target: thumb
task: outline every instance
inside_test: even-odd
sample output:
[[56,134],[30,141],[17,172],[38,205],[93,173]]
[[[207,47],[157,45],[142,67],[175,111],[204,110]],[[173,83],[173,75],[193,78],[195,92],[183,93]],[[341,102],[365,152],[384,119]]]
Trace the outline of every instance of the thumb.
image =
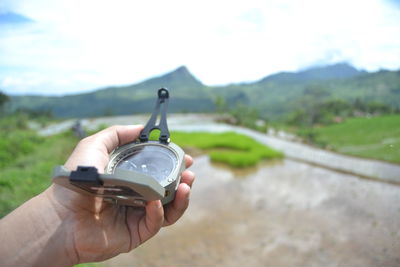
[[129,142],[136,140],[144,127],[140,125],[129,125],[125,126],[113,126],[105,129],[93,135],[87,137],[81,140],[76,147],[64,166],[70,170],[75,170],[79,165],[94,166],[101,172],[103,171],[109,160],[109,154],[116,148]]

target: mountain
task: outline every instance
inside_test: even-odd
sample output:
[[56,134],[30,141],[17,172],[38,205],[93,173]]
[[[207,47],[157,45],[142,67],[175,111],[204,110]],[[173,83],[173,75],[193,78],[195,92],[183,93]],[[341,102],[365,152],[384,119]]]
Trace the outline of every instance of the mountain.
[[381,71],[370,73],[363,71],[359,71],[346,64],[338,64],[329,66],[310,69],[293,73],[280,73],[268,76],[255,83],[228,86],[218,89],[219,93],[233,105],[240,103],[254,107],[258,109],[262,115],[271,119],[282,118],[295,109],[302,109],[299,105],[299,99],[304,95],[307,90],[316,90],[323,91],[325,96],[320,100],[329,99],[340,99],[350,101],[354,101],[357,99],[363,102],[380,102],[391,106],[395,108],[400,108],[400,71]]
[[271,81],[286,82],[301,81],[320,80],[348,78],[360,75],[367,72],[358,70],[352,66],[347,63],[338,63],[333,65],[323,66],[309,68],[302,71],[296,72],[280,72],[276,74],[270,75],[260,80],[259,83],[263,83]]
[[182,66],[169,73],[146,80],[140,83],[127,86],[110,87],[104,88],[88,93],[56,97],[34,96],[11,96],[11,109],[15,110],[21,108],[33,110],[50,110],[57,117],[91,117],[107,115],[116,115],[151,112],[154,104],[157,88],[168,87],[171,93],[171,99],[169,107],[169,112],[213,112],[215,108],[214,102],[217,96],[224,98],[227,104],[232,107],[240,104],[258,109],[261,115],[273,119],[280,119],[298,107],[299,99],[308,91],[322,91],[325,98],[332,98],[353,101],[357,99],[366,102],[377,101],[400,109],[400,71],[381,71],[370,73],[358,70],[348,64],[342,63],[333,65],[312,68],[296,72],[283,72],[271,75],[253,83],[233,84],[225,86],[206,86],[193,76],[186,67]]
[[164,75],[150,79],[134,85],[104,88],[92,92],[81,94],[62,96],[11,96],[11,109],[15,109],[22,108],[32,110],[50,110],[57,117],[88,117],[106,115],[119,115],[135,113],[142,113],[152,111],[155,100],[157,90],[162,87],[168,88],[172,96],[170,102],[169,111],[174,112],[182,112],[186,111],[197,112],[209,109],[213,110],[214,105],[212,98],[205,89],[205,86],[199,81],[188,71],[186,67],[181,67]]

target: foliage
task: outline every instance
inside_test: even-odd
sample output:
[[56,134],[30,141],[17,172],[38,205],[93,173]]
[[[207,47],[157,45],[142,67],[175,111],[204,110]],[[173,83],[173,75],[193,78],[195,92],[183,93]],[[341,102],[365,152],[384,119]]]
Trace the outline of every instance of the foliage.
[[221,96],[217,96],[214,98],[214,102],[216,109],[216,111],[219,113],[224,113],[228,111],[228,107],[225,99]]
[[235,124],[244,126],[253,129],[257,127],[256,123],[259,118],[259,114],[257,110],[253,108],[240,104],[233,108],[229,110],[229,114],[235,119]]
[[198,132],[172,132],[171,138],[174,142],[183,147],[193,147],[202,149],[210,153],[210,160],[227,164],[230,166],[239,168],[253,166],[257,164],[260,160],[267,159],[279,158],[283,157],[283,154],[263,145],[248,137],[243,135],[231,132],[218,133]]
[[34,131],[28,128],[29,117],[33,114],[28,114],[24,112],[19,112],[12,115],[4,117],[0,119],[0,127],[2,130],[0,133],[0,218],[22,203],[45,189],[50,184],[51,172],[52,168],[56,165],[62,164],[72,149],[77,139],[68,133],[64,134],[45,138],[37,135]]
[[5,104],[6,103],[10,100],[9,96],[8,96],[2,92],[0,90],[0,112],[2,111],[3,107]]
[[[63,164],[67,157],[72,151],[73,147],[77,143],[77,139],[70,133],[66,133],[45,138],[39,137],[29,132],[30,139],[26,142],[34,148],[25,153],[21,152],[24,148],[16,147],[12,148],[15,152],[16,156],[13,160],[9,161],[7,165],[3,164],[0,168],[1,173],[0,178],[0,216],[3,216],[10,211],[18,206],[25,201],[41,192],[50,185],[51,179],[51,170],[57,165]],[[32,142],[31,139],[39,139],[41,142]]]
[[[218,96],[214,98],[214,103],[216,107],[216,111],[221,114],[225,114],[228,115],[223,122],[236,125],[244,126],[258,131],[265,132],[267,128],[265,120],[267,119],[262,120],[257,109],[244,104],[246,102],[238,95],[234,106],[229,106],[223,97]],[[262,121],[262,124],[257,123]]]
[[376,101],[365,103],[358,99],[353,102],[346,101],[341,99],[337,99],[315,100],[317,99],[302,97],[299,101],[301,107],[289,114],[288,117],[287,122],[292,125],[296,125],[305,127],[309,127],[317,124],[321,124],[325,125],[340,122],[346,118],[358,116],[358,117],[365,116],[375,116],[385,114],[390,114],[399,113],[399,109],[391,107],[385,104]]
[[33,131],[25,130],[17,130],[10,132],[0,132],[0,168],[3,168],[15,162],[18,157],[28,154],[34,151],[38,146],[44,142],[44,138],[37,136]]
[[387,116],[360,118],[351,118],[342,123],[333,125],[303,129],[298,133],[308,137],[309,141],[319,146],[331,149],[338,152],[351,155],[400,163],[400,115],[387,115]]

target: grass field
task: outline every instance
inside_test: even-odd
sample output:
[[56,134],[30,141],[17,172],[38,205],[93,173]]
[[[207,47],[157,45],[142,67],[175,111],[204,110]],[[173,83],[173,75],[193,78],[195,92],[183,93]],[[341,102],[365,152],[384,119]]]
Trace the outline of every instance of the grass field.
[[[26,145],[30,151],[21,153],[15,152],[16,157],[13,161],[9,161],[7,165],[0,168],[0,218],[27,200],[41,192],[50,185],[52,170],[56,165],[64,164],[67,157],[72,151],[72,150],[78,139],[70,134],[62,134],[56,136],[41,138],[37,136],[31,137],[29,141],[25,140]],[[10,149],[17,149],[16,146]]]
[[260,161],[265,159],[282,158],[284,154],[265,146],[246,136],[232,132],[218,133],[196,132],[172,132],[171,137],[172,141],[183,147],[192,147],[199,148],[205,151],[210,155],[211,161],[216,162],[224,163],[232,167],[238,167],[238,168],[254,166]]
[[398,163],[400,163],[400,115],[389,115],[389,116],[362,118],[355,118],[349,119],[342,123],[313,129],[313,138],[315,143],[333,150],[337,152],[361,157],[370,158]]

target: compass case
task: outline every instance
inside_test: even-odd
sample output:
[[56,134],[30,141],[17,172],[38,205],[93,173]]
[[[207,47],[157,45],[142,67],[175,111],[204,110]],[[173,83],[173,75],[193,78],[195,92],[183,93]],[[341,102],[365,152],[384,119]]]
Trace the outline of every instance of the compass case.
[[160,199],[163,205],[167,204],[174,199],[176,190],[180,182],[181,174],[185,168],[184,153],[180,147],[172,143],[166,145],[158,143],[153,144],[145,143],[148,145],[162,146],[176,155],[177,159],[176,164],[170,174],[160,182],[150,175],[132,170],[127,170],[120,168],[115,168],[116,159],[123,151],[127,152],[134,147],[139,147],[145,145],[142,143],[131,143],[119,148],[112,153],[110,162],[106,169],[106,173],[100,174],[95,167],[78,166],[78,170],[70,171],[63,166],[58,166],[53,169],[53,182],[76,192],[97,197],[101,197],[106,201],[122,205],[135,206],[145,206],[148,201]]
[[[135,154],[137,150],[153,147],[154,151],[149,151],[151,158],[146,160],[152,161],[155,166],[161,165],[168,161],[164,158],[156,158],[165,151],[168,152],[173,160],[171,160],[172,167],[168,174],[162,175],[160,176],[156,171],[144,173],[154,179],[166,190],[162,198],[160,198],[163,204],[167,204],[173,200],[175,196],[175,192],[180,182],[181,174],[185,169],[184,152],[180,147],[173,143],[164,144],[156,141],[150,141],[146,142],[136,142],[127,144],[118,148],[111,153],[109,163],[105,170],[105,173],[110,174],[116,173],[121,170],[121,166],[125,160]],[[135,174],[141,172],[140,160],[135,162],[140,166],[133,166],[139,169],[134,170]]]

